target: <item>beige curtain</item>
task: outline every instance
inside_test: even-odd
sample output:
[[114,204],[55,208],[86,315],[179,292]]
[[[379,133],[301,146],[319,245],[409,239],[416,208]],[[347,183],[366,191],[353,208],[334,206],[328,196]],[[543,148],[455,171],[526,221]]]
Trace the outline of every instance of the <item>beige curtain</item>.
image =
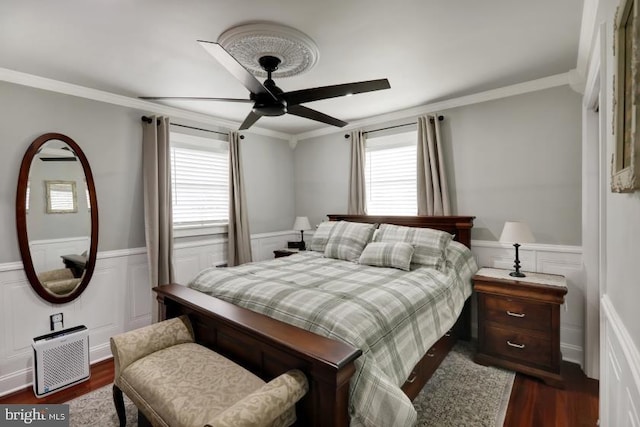
[[145,227],[146,242],[151,282],[151,287],[174,282],[173,255],[173,235],[172,212],[171,177],[169,135],[170,118],[152,116],[150,123],[143,121],[143,175],[144,197]]
[[366,201],[365,166],[365,136],[363,132],[359,130],[357,131],[352,131],[350,135],[351,146],[350,167],[348,206],[348,214],[352,214],[365,215],[367,210]]
[[442,150],[442,142],[439,122],[437,116],[422,116],[418,118],[417,174],[418,215],[430,215],[435,216],[450,215],[450,204]]
[[237,132],[229,132],[229,156],[230,160],[229,175],[229,215],[228,238],[228,265],[233,266],[238,265],[252,261],[251,243],[248,219],[247,207],[241,163],[239,142],[240,140]]

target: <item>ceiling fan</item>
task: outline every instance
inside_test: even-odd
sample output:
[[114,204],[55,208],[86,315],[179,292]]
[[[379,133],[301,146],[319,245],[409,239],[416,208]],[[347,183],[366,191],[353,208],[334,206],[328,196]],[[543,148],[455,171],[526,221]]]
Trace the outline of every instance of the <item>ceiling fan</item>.
[[253,108],[240,126],[240,130],[249,129],[261,116],[280,116],[286,113],[340,127],[347,125],[348,123],[315,110],[306,107],[299,104],[320,100],[391,88],[387,79],[382,79],[319,87],[287,92],[282,91],[271,78],[281,61],[278,57],[266,55],[259,58],[259,64],[267,74],[267,79],[262,83],[218,43],[205,41],[198,41],[213,57],[248,89],[250,93],[249,99],[198,97],[139,97],[146,100],[184,100],[242,102],[254,103]]

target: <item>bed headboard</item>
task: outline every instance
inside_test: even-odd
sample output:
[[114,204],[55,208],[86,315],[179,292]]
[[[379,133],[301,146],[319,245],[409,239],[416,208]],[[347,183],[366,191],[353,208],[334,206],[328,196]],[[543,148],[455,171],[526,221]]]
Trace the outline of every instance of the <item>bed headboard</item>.
[[344,221],[368,223],[384,223],[404,226],[430,228],[445,231],[455,236],[453,239],[471,248],[471,229],[473,225],[474,216],[384,216],[362,215],[334,214],[327,214],[328,218],[332,221]]

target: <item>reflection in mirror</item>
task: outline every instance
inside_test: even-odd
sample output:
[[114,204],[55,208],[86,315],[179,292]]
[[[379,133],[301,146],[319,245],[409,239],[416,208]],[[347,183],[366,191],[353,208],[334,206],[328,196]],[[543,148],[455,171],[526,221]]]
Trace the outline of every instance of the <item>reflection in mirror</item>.
[[25,154],[20,174],[16,207],[19,241],[25,269],[33,288],[46,300],[52,302],[67,302],[78,296],[89,282],[95,263],[95,254],[97,246],[97,208],[92,175],[84,154],[73,140],[61,134],[46,134],[35,140]]
[[77,213],[76,187],[76,181],[45,181],[47,200],[47,213]]

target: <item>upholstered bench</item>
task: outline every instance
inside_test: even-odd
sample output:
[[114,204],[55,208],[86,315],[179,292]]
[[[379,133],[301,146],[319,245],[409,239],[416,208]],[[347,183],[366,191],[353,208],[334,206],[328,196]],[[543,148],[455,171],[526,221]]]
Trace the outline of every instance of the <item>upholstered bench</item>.
[[207,348],[195,343],[191,325],[187,317],[183,316],[119,335],[111,338],[111,347],[115,363],[115,377],[113,389],[114,400],[121,427],[126,423],[122,393],[126,394],[138,408],[140,424],[147,422],[154,426],[180,427],[275,426],[287,426],[295,422],[295,404],[308,390],[307,378],[297,369],[283,374],[268,383],[226,358]]

